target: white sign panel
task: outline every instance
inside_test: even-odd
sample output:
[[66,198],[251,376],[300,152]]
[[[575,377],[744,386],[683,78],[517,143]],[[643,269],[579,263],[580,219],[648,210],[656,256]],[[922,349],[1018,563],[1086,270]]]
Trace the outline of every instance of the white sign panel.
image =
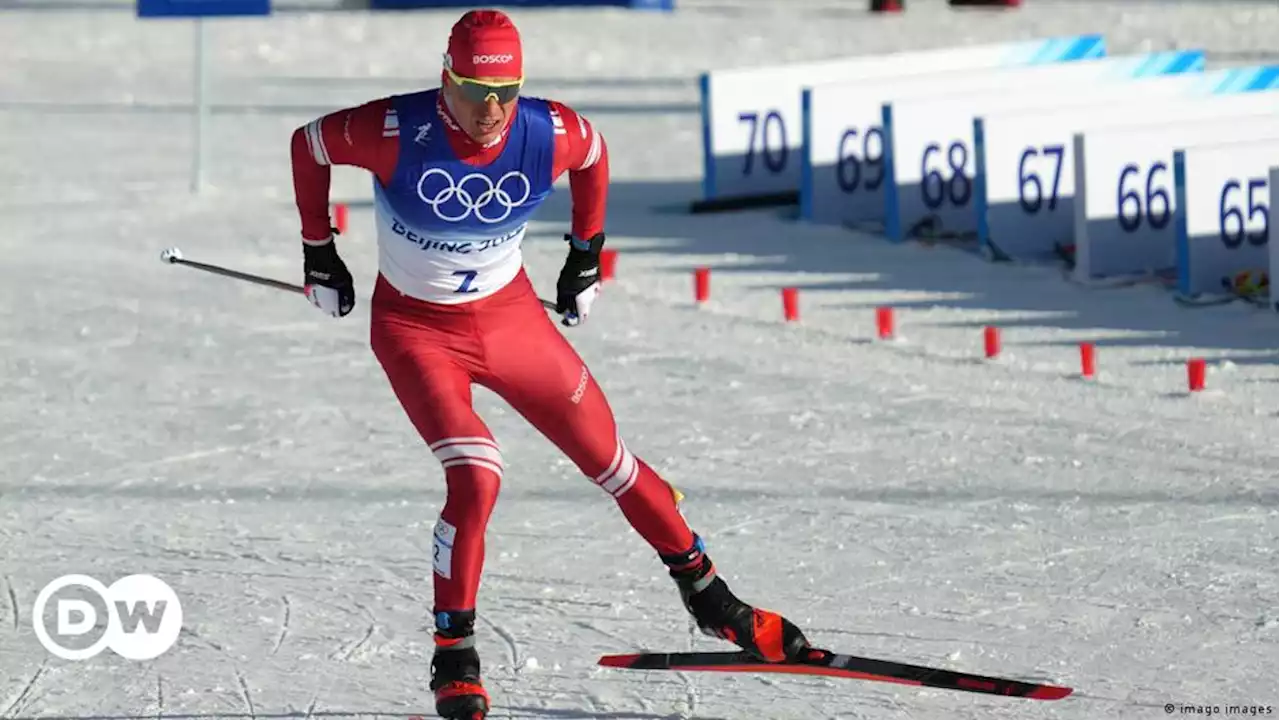
[[1268,268],[1276,205],[1272,204],[1273,187],[1268,173],[1280,160],[1280,132],[1279,128],[1275,137],[1248,141],[1195,146],[1174,153],[1175,198],[1178,210],[1175,217],[1178,279],[1179,291],[1187,295],[1223,292],[1230,284],[1230,278],[1243,271],[1263,272]]
[[1169,120],[1165,124],[1118,129],[1090,129],[1073,137],[1075,187],[1079,189],[1075,205],[1075,277],[1082,282],[1097,277],[1143,273],[1173,269],[1176,259],[1174,215],[1173,151],[1227,140],[1275,138],[1280,131],[1280,107],[1273,105],[1269,114],[1249,117],[1226,117],[1209,120]]
[[[1277,67],[1252,68],[1253,83],[1226,82],[1241,76],[1239,69],[1202,73],[1203,53],[1188,54],[1185,64],[1170,58],[1167,64],[1152,64],[1143,70],[1165,74],[1081,85],[1058,84],[1016,92],[1001,90],[949,94],[933,98],[912,98],[885,105],[884,114],[885,139],[890,142],[898,193],[896,208],[886,204],[886,215],[897,211],[899,219],[885,223],[890,229],[905,229],[928,215],[948,233],[967,235],[978,233],[978,219],[986,188],[978,181],[982,174],[981,158],[974,140],[974,119],[990,113],[1014,110],[1053,110],[1096,106],[1102,111],[1158,99],[1211,96],[1266,84],[1277,87]],[[973,175],[965,177],[974,183],[972,194],[939,193],[936,184],[941,167],[931,167],[927,155],[941,151],[949,155],[958,151],[974,157]],[[1028,203],[1034,208],[1035,178],[1027,178]],[[1021,179],[1010,175],[1000,179],[1019,188]],[[932,188],[920,181],[929,177],[936,185]]]
[[[1124,81],[1141,76],[1188,69],[1204,62],[1202,52],[1171,52],[1148,55],[1104,58],[1034,67],[981,69],[963,73],[938,73],[882,81],[817,85],[805,90],[802,97],[806,133],[800,191],[801,218],[817,222],[851,225],[889,221],[884,212],[888,196],[896,188],[890,180],[899,167],[884,139],[883,104],[918,98],[931,98],[945,94],[999,90],[1017,91]],[[972,153],[961,149],[931,153],[928,163],[948,170],[941,175],[951,178],[950,166],[968,168],[968,178],[972,178]],[[962,181],[958,178],[952,192],[963,194]],[[919,165],[920,157],[905,162]]]
[[[1192,119],[1270,114],[1280,103],[1274,72],[1266,72],[1263,79],[1272,89],[1248,92],[1254,85],[1218,85],[1214,87],[1238,87],[1245,91],[1232,94],[1183,99],[1142,100],[1034,110],[993,111],[973,120],[977,165],[974,211],[978,243],[991,248],[994,254],[1035,261],[1053,257],[1056,245],[1067,246],[1074,242],[1076,203],[1075,165],[1071,150],[1073,134],[1095,128],[1162,124],[1174,118]],[[1218,73],[1204,73],[1207,80]]]
[[[1269,226],[1269,282],[1271,306],[1273,310],[1280,310],[1280,233],[1277,229],[1280,223],[1273,219]],[[1280,208],[1280,168],[1272,167],[1269,172],[1270,196],[1270,208]]]
[[961,72],[969,69],[1067,62],[1105,56],[1105,42],[1100,34],[1039,39],[1025,42],[964,46],[922,51],[849,57],[836,60],[778,66],[716,70],[700,76],[703,141],[703,200],[756,196],[799,190],[799,152],[801,145],[801,91],[804,86],[846,80],[865,81],[942,71]]
[[[890,169],[895,182],[886,188],[885,215],[886,236],[893,241],[905,240],[914,225],[928,218],[935,228],[951,231],[976,231],[973,182],[975,171],[972,119],[989,103],[1013,99],[1031,106],[1059,107],[1075,97],[1095,92],[1099,103],[1143,96],[1176,95],[1190,88],[1204,66],[1204,53],[1196,51],[1157,55],[1151,60],[1133,61],[1128,67],[1100,68],[1093,78],[1070,82],[1033,80],[980,92],[951,93],[935,98],[909,98],[885,104],[882,109],[882,128],[892,162]],[[1079,69],[1098,63],[1077,63]]]

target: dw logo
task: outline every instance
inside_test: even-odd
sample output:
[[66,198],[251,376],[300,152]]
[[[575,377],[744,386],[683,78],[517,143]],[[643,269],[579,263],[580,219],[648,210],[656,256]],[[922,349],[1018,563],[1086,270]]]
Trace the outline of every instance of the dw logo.
[[[149,660],[157,657],[171,648],[178,638],[183,622],[181,605],[174,591],[164,582],[150,575],[140,574],[124,577],[108,587],[87,575],[68,575],[57,578],[44,587],[36,598],[32,613],[33,628],[41,644],[52,654],[62,659],[75,661],[92,658],[108,647],[119,656],[133,660]],[[53,631],[49,631],[46,611],[54,618]],[[105,618],[105,628],[100,625],[99,618]]]

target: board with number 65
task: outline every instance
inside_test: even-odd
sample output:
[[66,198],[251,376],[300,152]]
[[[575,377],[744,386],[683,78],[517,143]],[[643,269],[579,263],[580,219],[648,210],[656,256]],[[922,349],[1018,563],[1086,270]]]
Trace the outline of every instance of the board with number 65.
[[1260,273],[1269,267],[1276,248],[1269,247],[1274,223],[1270,171],[1280,160],[1280,142],[1274,137],[1262,139],[1208,144],[1175,151],[1173,167],[1176,206],[1175,225],[1179,292],[1189,296],[1204,293],[1222,293],[1224,280],[1246,271]]
[[1072,146],[1075,186],[1083,190],[1076,198],[1074,218],[1075,278],[1082,282],[1108,276],[1170,271],[1176,263],[1173,151],[1222,142],[1228,138],[1269,140],[1274,145],[1280,132],[1280,108],[1273,100],[1271,110],[1265,114],[1194,120],[1169,120],[1159,125],[1094,129],[1074,135]]

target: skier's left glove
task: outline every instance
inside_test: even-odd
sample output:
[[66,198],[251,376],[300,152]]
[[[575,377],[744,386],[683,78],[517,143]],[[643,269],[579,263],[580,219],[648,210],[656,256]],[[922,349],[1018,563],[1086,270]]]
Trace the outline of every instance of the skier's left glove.
[[604,233],[598,233],[588,240],[581,240],[567,234],[563,237],[571,245],[557,283],[556,313],[563,315],[562,324],[566,326],[576,326],[587,319],[592,305],[600,291],[599,258],[605,239]]

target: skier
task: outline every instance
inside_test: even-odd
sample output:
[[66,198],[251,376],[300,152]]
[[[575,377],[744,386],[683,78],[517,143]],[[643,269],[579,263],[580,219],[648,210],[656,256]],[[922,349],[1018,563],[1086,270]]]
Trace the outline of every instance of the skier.
[[321,311],[342,318],[356,306],[353,279],[338,252],[328,214],[331,165],[357,166],[373,173],[379,269],[371,300],[371,347],[407,416],[443,467],[448,494],[434,530],[433,572],[435,641],[430,683],[439,716],[456,720],[483,719],[489,707],[474,636],[476,600],[484,553],[484,535],[506,465],[498,446],[470,402],[473,382],[497,392],[615,500],[628,521],[665,563],[685,607],[705,634],[726,639],[772,663],[795,658],[809,647],[801,630],[780,615],[748,605],[733,594],[678,509],[671,486],[625,445],[618,433],[610,406],[589,370],[546,313],[523,269],[521,245],[528,221],[562,174],[568,171],[573,213],[566,260],[558,277],[555,310],[567,327],[586,321],[599,292],[598,263],[603,243],[609,160],[604,138],[586,119],[562,103],[521,95],[524,74],[520,35],[509,17],[496,10],[466,12],[451,29],[439,88],[387,97],[327,114],[299,128],[292,134],[291,161],[301,228],[305,295]]

